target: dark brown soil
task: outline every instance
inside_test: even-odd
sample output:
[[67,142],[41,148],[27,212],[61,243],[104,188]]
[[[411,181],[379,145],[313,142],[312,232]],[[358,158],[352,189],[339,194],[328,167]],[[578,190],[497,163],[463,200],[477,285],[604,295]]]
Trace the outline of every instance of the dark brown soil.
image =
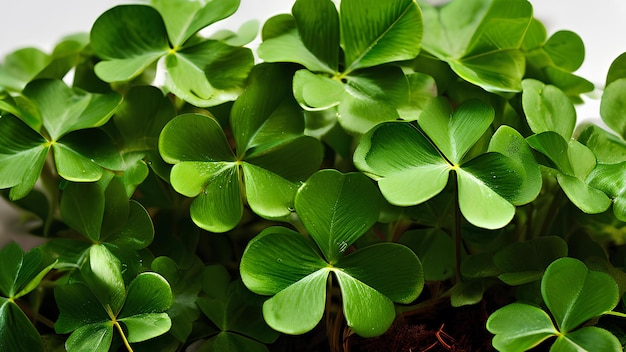
[[445,302],[438,305],[435,315],[432,310],[402,317],[396,320],[390,329],[382,336],[375,338],[365,339],[355,335],[350,336],[343,345],[346,352],[437,352],[441,351],[470,352],[495,351],[491,346],[492,335],[485,328],[488,313],[484,303],[476,305],[457,308],[452,308],[449,302]]

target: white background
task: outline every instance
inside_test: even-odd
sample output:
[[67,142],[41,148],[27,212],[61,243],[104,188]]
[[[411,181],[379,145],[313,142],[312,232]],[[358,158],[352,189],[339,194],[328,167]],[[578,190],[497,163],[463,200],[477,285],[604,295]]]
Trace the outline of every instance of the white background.
[[[545,24],[549,34],[562,29],[572,30],[580,35],[585,43],[587,50],[585,63],[577,73],[590,80],[601,90],[606,73],[613,59],[626,50],[626,0],[530,0],[535,10],[535,16]],[[48,52],[61,37],[78,32],[88,32],[95,19],[103,12],[116,4],[138,2],[131,0],[0,0],[0,61],[8,53],[18,48],[29,46],[34,46]],[[241,0],[240,9],[233,17],[210,26],[210,31],[226,28],[235,29],[242,23],[251,19],[257,19],[262,23],[272,15],[289,12],[294,0]],[[13,211],[0,204],[0,248],[10,233],[14,232],[18,221]],[[579,121],[599,118],[599,103],[596,97],[588,97],[586,106],[578,107]],[[430,0],[440,2],[446,0]]]

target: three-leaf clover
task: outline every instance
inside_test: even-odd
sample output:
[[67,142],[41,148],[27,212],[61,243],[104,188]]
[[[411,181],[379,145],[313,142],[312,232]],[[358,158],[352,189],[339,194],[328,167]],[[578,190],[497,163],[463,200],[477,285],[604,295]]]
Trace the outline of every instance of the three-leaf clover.
[[[391,204],[402,206],[409,206],[419,204],[439,194],[448,182],[450,172],[454,171],[458,192],[459,208],[464,217],[475,226],[492,229],[500,228],[508,224],[515,214],[515,205],[529,203],[538,193],[541,186],[540,175],[529,148],[518,133],[509,128],[500,129],[490,151],[471,158],[466,157],[472,147],[491,125],[495,113],[489,105],[478,101],[466,101],[453,112],[451,106],[444,99],[433,99],[417,120],[421,130],[406,122],[390,122],[379,124],[363,136],[354,154],[354,162],[357,168],[377,181],[382,193]],[[509,146],[515,147],[508,151]]]
[[43,345],[38,332],[16,302],[17,299],[24,296],[36,288],[45,276],[54,266],[57,262],[45,265],[42,249],[35,248],[26,253],[15,243],[10,243],[0,250],[0,351],[43,351]]
[[104,169],[117,170],[121,169],[121,160],[119,153],[108,135],[96,128],[106,123],[120,103],[122,98],[118,93],[96,94],[70,88],[62,81],[46,79],[31,82],[24,88],[23,95],[31,101],[38,111],[34,119],[21,119],[12,115],[0,117],[0,162],[5,166],[0,169],[0,188],[11,188],[10,195],[11,199],[20,199],[27,195],[34,186],[45,164],[49,151],[53,152],[56,170],[60,176],[67,180],[77,182],[91,182],[99,180],[104,173]]
[[531,79],[523,80],[524,90],[522,96],[522,102],[527,121],[531,129],[535,134],[527,138],[528,144],[534,149],[546,156],[550,161],[549,167],[555,172],[559,184],[570,200],[578,207],[586,213],[599,213],[605,211],[611,205],[611,201],[605,193],[589,185],[587,179],[596,166],[597,162],[596,157],[589,148],[572,138],[576,122],[576,115],[574,107],[569,99],[559,88]]
[[166,76],[165,87],[179,97],[197,106],[211,106],[235,99],[240,94],[248,74],[253,65],[253,56],[250,49],[232,46],[221,40],[200,38],[197,33],[203,28],[233,14],[239,6],[239,0],[217,0],[205,2],[182,0],[153,0],[151,5],[119,5],[105,12],[96,20],[91,31],[91,44],[95,53],[103,60],[95,66],[95,73],[106,82],[127,81],[137,76],[161,59],[164,63]]
[[214,117],[196,114],[186,114],[176,117],[166,125],[160,136],[159,147],[161,155],[166,162],[174,164],[170,177],[173,188],[178,192],[189,197],[196,197],[191,206],[191,217],[198,226],[213,232],[225,232],[235,227],[241,219],[245,199],[254,213],[267,218],[284,218],[290,214],[299,182],[303,181],[319,167],[322,157],[321,143],[313,137],[303,136],[304,122],[301,110],[290,94],[291,71],[280,65],[258,65],[252,73],[250,85],[234,104],[231,111],[230,122],[235,148],[234,153],[222,127]]
[[71,333],[65,345],[68,352],[89,350],[99,352],[109,351],[113,340],[114,329],[118,331],[124,344],[129,348],[129,344],[144,341],[158,336],[168,331],[171,326],[171,320],[165,312],[172,304],[172,293],[168,282],[156,273],[145,272],[140,274],[126,287],[123,280],[120,261],[103,245],[93,245],[89,251],[89,261],[81,268],[81,275],[84,282],[74,282],[58,286],[55,290],[55,298],[60,311],[55,327],[57,333]]
[[603,329],[593,326],[579,327],[590,319],[612,311],[619,301],[618,286],[610,276],[604,273],[589,270],[582,261],[572,258],[562,258],[553,262],[546,270],[541,282],[541,293],[546,306],[556,322],[556,326],[547,312],[541,308],[524,303],[513,303],[499,309],[490,316],[487,322],[487,329],[494,334],[493,346],[500,351],[524,351],[530,349],[551,337],[557,336],[550,350],[554,352],[567,351],[621,351],[621,345],[615,336]]
[[424,36],[422,44],[424,50],[449,64],[460,77],[489,91],[498,92],[514,92],[521,91],[521,81],[525,72],[525,57],[520,48],[532,19],[532,5],[526,0],[468,0],[466,1],[454,1],[439,7],[420,1],[424,19]]
[[404,246],[394,243],[381,243],[351,251],[352,244],[368,230],[378,219],[380,197],[375,185],[363,175],[356,173],[343,174],[334,170],[322,170],[312,175],[299,190],[295,202],[295,208],[309,234],[310,238],[283,227],[274,227],[266,229],[249,242],[241,261],[240,270],[243,282],[252,291],[258,294],[272,296],[263,304],[263,314],[268,325],[279,331],[291,334],[301,334],[314,328],[320,322],[325,310],[329,274],[333,273],[341,290],[344,315],[349,326],[358,334],[365,337],[377,336],[385,332],[395,318],[394,302],[409,303],[416,299],[423,287],[424,279],[421,262],[411,250]]
[[322,110],[337,107],[340,125],[350,131],[363,133],[378,122],[393,120],[400,117],[399,109],[408,104],[411,94],[410,83],[414,81],[406,77],[399,67],[384,65],[393,62],[412,59],[419,53],[422,31],[421,12],[413,0],[345,0],[341,1],[339,11],[331,0],[297,0],[292,9],[292,15],[279,15],[269,20],[263,30],[263,42],[258,49],[259,56],[267,62],[294,62],[303,65],[306,69],[299,70],[294,77],[293,89],[295,97],[303,107],[313,110]]

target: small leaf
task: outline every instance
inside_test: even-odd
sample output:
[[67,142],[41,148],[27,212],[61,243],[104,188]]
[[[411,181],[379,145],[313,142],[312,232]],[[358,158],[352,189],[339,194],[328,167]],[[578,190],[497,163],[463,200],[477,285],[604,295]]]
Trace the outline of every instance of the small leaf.
[[56,303],[60,311],[59,317],[55,324],[55,332],[62,334],[69,333],[82,327],[101,322],[110,320],[110,318],[101,304],[99,304],[98,299],[90,289],[85,285],[81,283],[72,283],[56,286],[54,293]]
[[302,107],[308,110],[324,110],[339,105],[342,101],[345,89],[342,83],[338,80],[334,79],[302,69],[296,72],[293,79],[293,89],[295,98]]
[[467,101],[460,105],[453,114],[452,109],[448,102],[442,99],[435,99],[425,108],[418,120],[420,126],[432,140],[439,150],[444,154],[447,159],[455,165],[459,165],[464,157],[472,146],[477,142],[493,121],[495,113],[493,109],[488,105],[479,101]]
[[61,199],[60,206],[61,215],[65,222],[71,227],[92,241],[96,242],[100,239],[101,227],[103,223],[105,204],[104,190],[102,189],[102,185],[95,183],[71,183],[65,190]]
[[626,91],[626,78],[620,78],[610,83],[604,90],[600,107],[600,114],[604,122],[614,131],[624,139],[626,140],[626,123],[623,117],[626,113],[626,103],[619,97],[623,97]]
[[424,135],[414,127],[407,123],[390,122],[378,125],[362,136],[361,140],[354,153],[354,163],[357,168],[377,181],[382,193],[389,202],[395,205],[405,206],[419,204],[433,197],[444,189],[447,183],[450,167],[440,156],[438,152]]
[[536,80],[527,79],[522,82],[523,87],[522,102],[528,123],[532,131],[537,134],[548,131],[556,132],[562,136],[565,140],[569,140],[572,136],[576,122],[576,112],[573,105],[570,100],[561,90],[554,86],[545,84]]
[[569,72],[573,72],[580,68],[584,60],[585,52],[584,44],[579,35],[571,31],[562,30],[554,33],[544,44],[544,50],[550,57],[555,66],[563,69]]
[[43,168],[50,147],[45,139],[38,133],[34,131],[26,124],[17,118],[9,115],[0,117],[0,162],[5,166],[0,169],[0,189],[15,187],[15,191],[11,190],[11,199],[17,200],[26,196],[34,186]]
[[521,303],[513,303],[499,309],[491,314],[487,322],[487,330],[496,335],[492,341],[493,347],[501,351],[524,351],[532,348],[538,345],[543,341],[552,336],[558,334],[558,332],[552,323],[550,316],[545,312],[539,308],[529,305]]
[[301,334],[312,330],[319,322],[323,316],[326,299],[326,283],[330,269],[321,269],[301,279],[279,292],[271,298],[266,301],[263,306],[263,315],[268,325],[278,331],[289,334]]
[[613,199],[613,212],[616,218],[622,221],[626,221],[626,161],[615,164],[599,164],[592,172],[589,176],[589,181],[590,185],[602,191],[608,195]]
[[0,88],[14,91],[21,92],[28,82],[34,79],[51,61],[51,57],[42,51],[36,48],[22,48],[11,53],[5,56],[0,67]]
[[559,237],[555,236],[546,236],[523,242],[516,242],[508,245],[497,252],[493,258],[495,265],[505,272],[498,276],[504,282],[509,285],[518,285],[523,284],[541,279],[544,271],[550,263],[559,258],[567,256],[567,243]]
[[542,280],[541,291],[546,304],[555,318],[561,332],[566,333],[574,329],[587,320],[610,311],[617,305],[619,299],[617,285],[611,277],[604,273],[591,271],[579,260],[571,258],[562,258],[553,262],[547,269]]
[[118,321],[123,323],[128,330],[128,334],[127,338],[130,343],[145,341],[161,335],[169,331],[172,324],[169,316],[165,313],[147,313],[143,314],[138,314],[130,317],[120,318]]
[[103,307],[110,306],[113,314],[117,314],[123,305],[126,291],[121,272],[121,265],[119,259],[112,254],[104,245],[101,244],[91,245],[89,252],[89,262],[83,268],[83,277],[92,291],[97,297],[100,303]]
[[84,325],[75,330],[66,341],[65,346],[68,352],[81,352],[85,351],[96,352],[108,352],[112,343],[113,335],[113,323],[109,321],[104,323]]
[[365,177],[357,173],[343,174],[334,170],[324,170],[318,172],[309,178],[301,187],[296,195],[295,206],[297,212],[310,234],[322,251],[327,261],[334,263],[345,250],[377,221],[380,210],[378,192],[373,184]]
[[118,93],[98,94],[90,93],[70,88],[61,80],[44,79],[31,82],[24,88],[24,95],[31,99],[38,108],[43,120],[43,125],[54,142],[69,132],[104,125],[113,114],[123,99]]
[[372,337],[382,335],[389,328],[395,317],[395,312],[393,302],[383,294],[351,276],[340,271],[334,271],[340,286],[344,300],[344,314],[348,325],[359,335],[363,337]]
[[490,141],[488,150],[491,152],[498,152],[508,157],[518,164],[518,169],[524,169],[526,175],[524,182],[517,195],[509,199],[513,205],[521,205],[529,203],[538,196],[542,186],[542,175],[538,164],[536,161],[531,149],[526,141],[518,131],[505,125],[501,125],[493,135]]
[[559,336],[551,347],[550,351],[557,352],[573,351],[573,350],[582,352],[603,351],[613,351],[617,352],[622,350],[622,345],[615,335],[608,331],[594,326],[588,326],[568,333],[564,335]]
[[[340,271],[382,294],[394,302],[408,304],[414,301],[421,293],[424,282],[424,273],[420,259],[407,247],[394,243],[379,243],[361,249],[343,257],[337,262],[336,266]],[[348,302],[349,298],[344,296],[344,302]],[[356,299],[361,307],[364,304]]]

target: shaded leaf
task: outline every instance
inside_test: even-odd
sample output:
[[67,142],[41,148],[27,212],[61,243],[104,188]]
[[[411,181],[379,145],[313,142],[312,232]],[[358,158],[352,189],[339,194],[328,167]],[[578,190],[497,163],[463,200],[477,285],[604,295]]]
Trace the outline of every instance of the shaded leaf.
[[43,351],[43,344],[39,334],[28,318],[13,301],[0,297],[0,349],[4,351]]
[[579,260],[571,258],[561,258],[552,263],[547,269],[542,280],[541,291],[546,304],[554,316],[560,331],[565,334],[588,320],[612,310],[617,304],[619,299],[617,285],[611,277],[604,273],[591,271]]

